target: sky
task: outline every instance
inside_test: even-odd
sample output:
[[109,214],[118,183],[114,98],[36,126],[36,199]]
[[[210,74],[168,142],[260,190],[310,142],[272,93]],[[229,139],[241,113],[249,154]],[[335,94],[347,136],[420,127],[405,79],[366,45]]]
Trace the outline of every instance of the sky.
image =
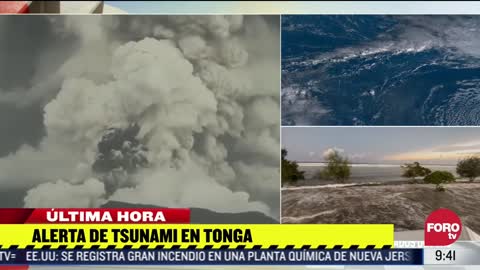
[[246,1],[136,1],[105,1],[106,4],[119,8],[129,13],[164,14],[276,14],[478,14],[480,11],[480,3],[469,1],[356,1]]
[[288,159],[300,161],[323,161],[325,154],[334,149],[349,157],[353,163],[375,163],[398,164],[416,161],[426,164],[443,164],[454,165],[462,157],[480,154],[480,127],[282,127],[282,146],[288,150]]

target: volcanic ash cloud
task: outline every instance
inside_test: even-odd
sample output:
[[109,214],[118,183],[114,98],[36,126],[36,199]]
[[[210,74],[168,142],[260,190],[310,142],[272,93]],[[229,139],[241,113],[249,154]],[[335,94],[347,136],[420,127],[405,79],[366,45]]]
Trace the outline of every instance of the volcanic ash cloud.
[[[278,219],[279,175],[279,56],[278,22],[271,23],[273,18],[232,16],[198,16],[104,17],[84,25],[85,16],[50,20],[60,34],[65,35],[65,31],[76,36],[78,49],[68,56],[52,77],[59,82],[58,90],[43,104],[45,135],[37,147],[22,146],[17,152],[0,159],[0,184],[7,185],[10,179],[21,176],[23,184],[31,187],[25,199],[25,207],[95,207],[107,200],[114,200],[171,207],[199,207],[221,212],[259,211]],[[42,173],[20,171],[26,164]],[[102,53],[93,67],[92,60],[99,49]],[[264,40],[264,45],[257,45],[260,38]],[[97,29],[91,33],[88,28]]]

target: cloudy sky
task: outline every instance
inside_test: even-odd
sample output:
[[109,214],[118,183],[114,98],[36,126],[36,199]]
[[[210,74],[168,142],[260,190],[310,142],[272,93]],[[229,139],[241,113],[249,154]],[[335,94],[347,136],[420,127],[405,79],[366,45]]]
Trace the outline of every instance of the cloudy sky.
[[291,127],[282,129],[282,144],[288,151],[288,158],[299,161],[323,161],[323,156],[330,151],[336,149],[349,157],[354,163],[377,163],[400,164],[405,162],[420,161],[426,164],[455,164],[461,157],[480,154],[480,128],[472,127]]
[[279,156],[279,16],[1,16],[0,21],[0,75],[0,189],[3,207],[97,207],[107,200],[175,207],[198,207],[220,212],[257,211],[278,218]]

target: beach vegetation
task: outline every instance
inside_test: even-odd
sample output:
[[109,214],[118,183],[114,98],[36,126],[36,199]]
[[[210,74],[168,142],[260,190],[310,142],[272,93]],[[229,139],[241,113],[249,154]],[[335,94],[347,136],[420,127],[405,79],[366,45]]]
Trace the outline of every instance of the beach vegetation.
[[419,162],[414,162],[412,163],[407,163],[401,166],[403,170],[402,178],[403,177],[410,178],[412,182],[413,183],[417,183],[417,177],[425,177],[431,173],[431,170],[425,167],[421,166]]
[[424,182],[430,184],[434,184],[436,187],[436,191],[445,191],[445,189],[443,185],[444,184],[450,183],[455,181],[455,178],[453,174],[447,171],[435,171],[428,175],[424,178]]
[[304,171],[299,171],[298,166],[297,162],[288,160],[286,157],[287,157],[288,152],[286,149],[282,149],[281,152],[281,173],[282,185],[286,183],[296,182],[296,181],[305,179],[304,175]]
[[343,157],[340,152],[335,150],[330,153],[325,157],[327,164],[325,168],[320,174],[322,178],[333,179],[338,182],[342,183],[349,179],[351,175],[351,167],[350,162],[347,157]]
[[478,177],[480,176],[480,157],[474,156],[470,156],[472,157],[467,157],[461,160],[457,163],[456,171],[458,175],[462,177],[467,178],[472,182]]

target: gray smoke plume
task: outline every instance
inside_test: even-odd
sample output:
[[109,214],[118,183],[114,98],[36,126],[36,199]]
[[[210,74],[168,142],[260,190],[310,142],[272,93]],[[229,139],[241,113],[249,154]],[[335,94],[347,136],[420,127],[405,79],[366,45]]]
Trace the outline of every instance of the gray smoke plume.
[[[33,66],[43,65],[41,70],[30,71],[21,90],[16,90],[13,82],[0,88],[0,104],[27,110],[32,107],[43,110],[43,124],[39,134],[46,134],[35,143],[30,142],[17,146],[16,150],[0,159],[0,184],[3,188],[24,187],[29,188],[25,201],[26,207],[97,206],[105,200],[116,200],[134,203],[144,203],[172,207],[201,207],[220,212],[260,211],[278,219],[279,197],[279,20],[278,16],[106,16],[99,17],[78,16],[37,16],[45,25],[39,31],[50,37],[45,43],[49,46],[31,52],[41,63],[34,62]],[[0,18],[3,37],[14,37],[14,32],[3,28],[3,21],[12,21],[18,24],[34,24],[23,17]]]
[[91,169],[102,179],[105,184],[105,190],[109,196],[120,187],[134,186],[129,178],[130,175],[147,166],[148,160],[146,155],[147,147],[141,143],[136,137],[141,128],[136,124],[132,124],[124,129],[112,128],[108,129],[99,142],[97,147],[98,151],[94,162]]

